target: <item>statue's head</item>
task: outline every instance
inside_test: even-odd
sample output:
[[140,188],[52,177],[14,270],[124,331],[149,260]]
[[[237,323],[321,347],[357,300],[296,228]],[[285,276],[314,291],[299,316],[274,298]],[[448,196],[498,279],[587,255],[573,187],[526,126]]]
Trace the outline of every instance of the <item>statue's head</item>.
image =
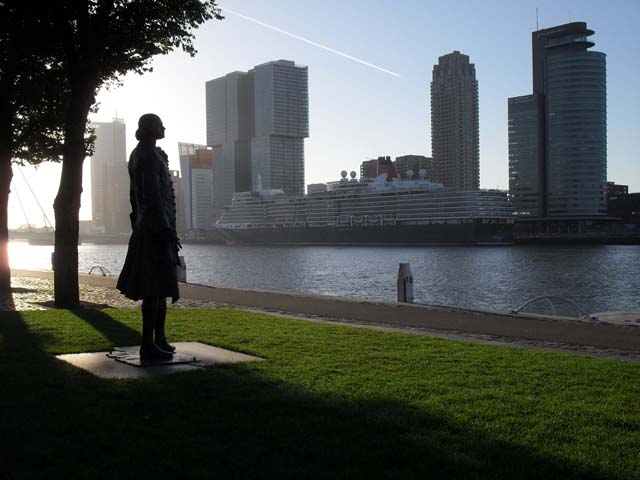
[[141,116],[138,122],[138,129],[136,132],[136,139],[140,140],[147,139],[151,139],[155,140],[164,138],[164,134],[165,128],[159,116],[149,113]]

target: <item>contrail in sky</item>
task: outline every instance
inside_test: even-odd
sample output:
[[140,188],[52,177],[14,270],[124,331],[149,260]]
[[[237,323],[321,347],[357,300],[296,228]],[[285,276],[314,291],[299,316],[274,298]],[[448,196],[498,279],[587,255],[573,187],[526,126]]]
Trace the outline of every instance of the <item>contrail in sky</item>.
[[283,34],[328,51],[370,67],[396,77],[400,77],[400,75],[394,72],[367,62],[358,58],[352,56],[315,42],[299,36],[276,27],[239,13],[224,7],[219,7],[223,10],[233,15],[237,16],[254,23]]

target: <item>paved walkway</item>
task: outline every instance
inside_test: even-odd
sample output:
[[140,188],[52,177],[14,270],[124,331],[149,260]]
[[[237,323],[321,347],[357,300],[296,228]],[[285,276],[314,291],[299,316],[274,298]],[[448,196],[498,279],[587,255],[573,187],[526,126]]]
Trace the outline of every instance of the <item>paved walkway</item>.
[[[618,325],[590,321],[528,317],[485,312],[468,311],[397,303],[370,301],[339,297],[214,287],[181,283],[181,299],[173,306],[179,308],[235,308],[323,322],[344,323],[357,326],[498,345],[508,345],[526,348],[554,350],[600,357],[617,358],[640,362],[640,325]],[[0,299],[0,310],[27,310],[53,308],[52,272],[24,271],[14,270],[12,280],[14,291],[12,299]],[[128,300],[114,289],[116,278],[80,275],[80,294],[83,305],[88,308],[139,308],[139,303]]]
[[[12,276],[12,296],[8,298],[0,297],[0,311],[14,310],[18,311],[29,310],[44,310],[53,308],[53,282],[48,278],[40,278],[33,276]],[[140,308],[140,302],[135,302],[126,298],[113,288],[80,283],[80,298],[83,305],[88,308]],[[179,308],[211,308],[220,306],[220,303],[206,300],[188,299],[183,299],[172,306]]]

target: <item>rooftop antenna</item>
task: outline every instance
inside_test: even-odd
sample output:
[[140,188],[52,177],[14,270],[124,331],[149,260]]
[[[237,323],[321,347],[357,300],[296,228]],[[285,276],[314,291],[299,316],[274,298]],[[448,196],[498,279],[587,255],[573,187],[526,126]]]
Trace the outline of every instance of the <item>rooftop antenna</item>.
[[536,7],[536,31],[540,30],[539,29],[539,22],[538,11],[538,7]]

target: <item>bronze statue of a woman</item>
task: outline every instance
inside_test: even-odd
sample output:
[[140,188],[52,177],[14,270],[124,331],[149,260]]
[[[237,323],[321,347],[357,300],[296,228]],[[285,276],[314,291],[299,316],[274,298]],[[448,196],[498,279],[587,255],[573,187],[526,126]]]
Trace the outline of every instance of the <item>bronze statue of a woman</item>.
[[141,359],[170,359],[176,349],[167,342],[165,334],[166,298],[171,296],[173,304],[179,297],[176,267],[178,263],[178,252],[181,247],[176,230],[176,203],[166,153],[156,146],[156,140],[164,138],[165,129],[160,118],[154,114],[144,114],[139,120],[136,138],[140,141],[131,154],[129,161],[131,216],[132,232],[124,265],[116,287],[128,298],[142,301],[143,332],[140,353]]

